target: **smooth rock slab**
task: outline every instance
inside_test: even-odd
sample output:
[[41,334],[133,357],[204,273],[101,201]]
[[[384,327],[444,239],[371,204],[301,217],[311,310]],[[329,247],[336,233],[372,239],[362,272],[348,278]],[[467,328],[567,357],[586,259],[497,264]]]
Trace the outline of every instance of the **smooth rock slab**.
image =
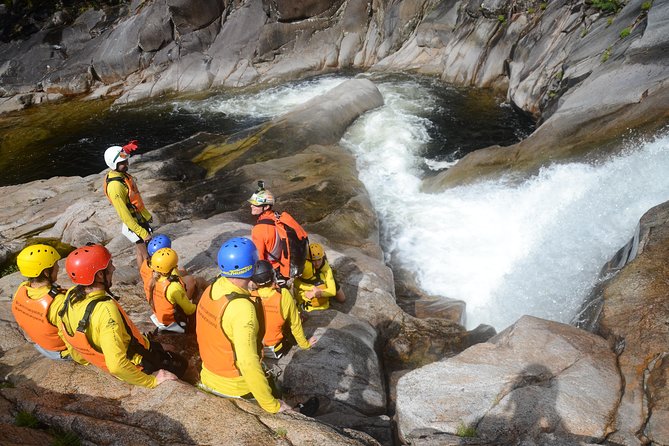
[[524,315],[517,323],[485,343],[475,345],[455,357],[428,365],[407,374],[399,380],[397,388],[397,410],[399,434],[407,441],[428,431],[452,434],[465,427],[474,428],[478,437],[496,444],[507,444],[522,439],[537,441],[548,435],[561,438],[584,439],[603,439],[607,433],[607,426],[617,406],[621,383],[616,367],[615,355],[610,351],[604,339],[574,327]]

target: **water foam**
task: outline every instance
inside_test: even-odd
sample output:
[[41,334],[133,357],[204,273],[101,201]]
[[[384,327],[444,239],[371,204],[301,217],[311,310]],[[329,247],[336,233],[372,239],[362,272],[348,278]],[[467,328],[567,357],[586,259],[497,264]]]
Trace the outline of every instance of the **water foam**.
[[[364,115],[351,126],[341,143],[356,156],[359,172],[382,222],[384,247],[388,256],[413,272],[427,293],[464,300],[467,304],[467,324],[470,328],[482,323],[490,324],[501,330],[525,313],[566,323],[571,320],[596,281],[600,267],[632,236],[640,216],[652,206],[669,199],[669,137],[665,136],[631,147],[629,152],[596,166],[576,163],[551,166],[521,184],[511,184],[501,180],[450,189],[434,195],[420,192],[422,168],[426,163],[431,170],[446,166],[420,156],[430,139],[428,130],[432,124],[426,117],[437,104],[430,92],[416,82],[378,82],[386,105]],[[258,93],[223,100],[215,99],[197,106],[233,115],[271,118],[332,88],[346,79],[334,76],[288,87],[282,86]]]

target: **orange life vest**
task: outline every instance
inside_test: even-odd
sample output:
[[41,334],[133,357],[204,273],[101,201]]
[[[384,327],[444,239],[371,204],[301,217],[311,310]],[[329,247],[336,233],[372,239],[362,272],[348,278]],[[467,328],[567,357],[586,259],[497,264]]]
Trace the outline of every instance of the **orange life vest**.
[[107,191],[107,188],[110,182],[114,181],[123,182],[128,191],[128,196],[126,204],[131,213],[139,221],[143,220],[141,214],[145,207],[135,181],[133,177],[127,173],[123,173],[123,177],[111,177],[108,175],[112,172],[108,172],[106,176],[105,176],[103,188],[106,196],[111,204],[111,200]]
[[150,285],[153,275],[153,271],[148,264],[148,260],[144,260],[140,268],[140,276],[143,282],[143,286],[147,300],[150,302]]
[[185,287],[179,276],[171,275],[166,280],[160,281],[156,281],[155,284],[152,295],[147,294],[147,298],[159,322],[165,325],[169,325],[176,321],[175,314],[176,309],[174,304],[168,301],[166,296],[169,285],[175,282],[179,282],[184,289]]
[[262,301],[263,315],[264,313],[265,333],[263,339],[263,344],[266,346],[276,346],[284,339],[283,330],[285,320],[281,312],[281,303],[282,297],[281,292],[274,290],[272,295],[267,298],[261,298],[257,291],[253,291],[251,295]]
[[[198,340],[207,340],[207,342],[198,342],[200,355],[203,363],[210,372],[226,378],[235,378],[241,376],[239,369],[235,366],[236,356],[233,344],[223,330],[221,323],[226,308],[233,299],[240,298],[245,298],[255,305],[248,295],[233,293],[224,296],[217,300],[212,300],[212,284],[203,293],[197,306],[196,319],[196,335]],[[258,355],[262,358],[262,343],[258,343]]]
[[38,299],[31,299],[28,294],[27,286],[24,282],[18,289],[14,296],[12,304],[12,311],[15,319],[18,324],[32,341],[46,350],[53,351],[62,351],[66,349],[66,345],[58,334],[58,328],[50,323],[47,316],[51,304],[55,296],[64,292],[64,290],[54,287],[46,294]]
[[[149,350],[149,345],[143,335],[130,319],[117,301],[108,296],[100,299],[96,299],[88,303],[84,316],[78,324],[76,331],[71,335],[61,318],[61,331],[66,341],[88,362],[105,371],[109,371],[106,365],[104,354],[91,345],[86,335],[86,331],[90,324],[89,320],[93,310],[98,303],[108,300],[112,300],[115,304],[121,314],[125,327],[131,338],[127,353],[128,360],[136,353],[140,353],[140,349]],[[61,315],[65,313],[69,300],[68,296],[65,306],[61,312]],[[138,370],[143,367],[137,366]]]
[[261,214],[252,230],[252,239],[264,245],[267,256],[262,260],[266,260],[285,278],[293,278],[301,276],[309,242],[307,233],[297,221],[287,212],[278,213],[270,210]]

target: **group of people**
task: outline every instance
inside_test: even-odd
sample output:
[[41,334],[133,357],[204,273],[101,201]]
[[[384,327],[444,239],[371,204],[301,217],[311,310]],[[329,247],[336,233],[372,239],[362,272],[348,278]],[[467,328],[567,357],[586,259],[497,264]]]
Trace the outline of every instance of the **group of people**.
[[[129,158],[137,147],[136,140],[122,146],[112,146],[105,151],[104,159],[110,169],[105,176],[103,190],[122,221],[122,232],[136,247],[136,260],[147,300],[152,310],[151,320],[159,330],[178,333],[195,332],[202,361],[199,388],[214,394],[229,398],[254,399],[266,412],[275,413],[290,408],[275,391],[264,369],[263,358],[280,358],[295,342],[301,349],[310,349],[316,342],[315,338],[305,339],[300,312],[329,309],[330,297],[344,303],[345,296],[336,282],[322,246],[316,243],[309,244],[298,268],[293,267],[298,249],[287,238],[287,233],[307,241],[306,233],[289,214],[273,211],[274,197],[262,182],[249,200],[252,215],[259,217],[250,238],[236,237],[223,242],[216,259],[221,273],[211,284],[178,268],[178,256],[166,234],[152,235],[151,215],[144,205],[135,180],[128,172]],[[71,359],[82,364],[91,364],[128,383],[152,388],[166,381],[182,378],[189,362],[141,333],[122,308],[111,289],[115,269],[111,253],[101,244],[86,245],[71,252],[65,262],[65,269],[74,286],[66,290],[57,285],[59,253],[52,246],[37,244],[25,247],[17,257],[18,268],[25,278],[14,295],[12,309],[16,321],[41,354],[51,359]]]

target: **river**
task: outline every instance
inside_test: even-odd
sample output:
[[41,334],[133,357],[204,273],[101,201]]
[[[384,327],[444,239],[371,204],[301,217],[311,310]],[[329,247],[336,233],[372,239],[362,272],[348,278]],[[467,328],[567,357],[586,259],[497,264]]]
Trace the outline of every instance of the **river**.
[[[370,75],[384,95],[385,105],[364,115],[349,128],[341,143],[355,155],[361,181],[365,184],[381,222],[383,247],[387,260],[412,272],[427,293],[466,301],[468,328],[485,322],[500,331],[524,314],[570,323],[597,280],[600,268],[632,236],[640,216],[649,208],[669,199],[669,136],[663,134],[649,141],[628,140],[622,153],[594,164],[576,163],[553,165],[521,183],[500,179],[429,194],[420,191],[422,180],[450,166],[470,151],[493,144],[510,145],[531,133],[532,124],[495,96],[479,90],[452,88],[433,79],[406,76]],[[258,91],[195,98],[166,100],[99,112],[99,116],[67,136],[69,142],[54,144],[50,150],[66,160],[75,154],[87,160],[78,175],[102,171],[101,148],[135,138],[154,148],[173,142],[200,130],[230,133],[279,115],[346,80],[346,76],[325,76]],[[41,176],[34,173],[22,176],[23,181]]]

